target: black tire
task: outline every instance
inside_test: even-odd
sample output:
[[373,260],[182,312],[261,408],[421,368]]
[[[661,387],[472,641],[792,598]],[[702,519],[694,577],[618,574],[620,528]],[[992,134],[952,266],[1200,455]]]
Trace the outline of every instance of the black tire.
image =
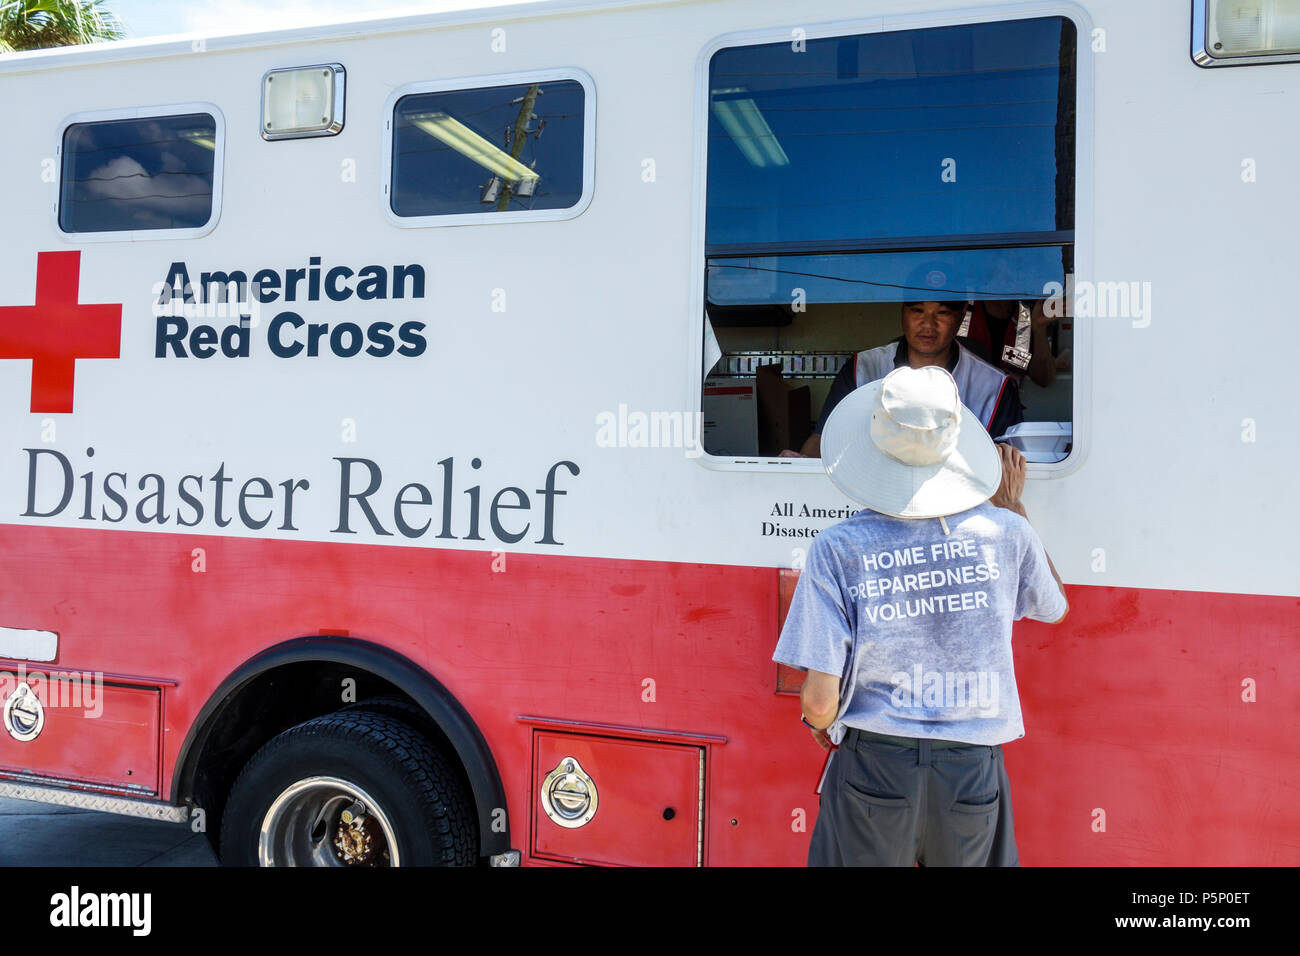
[[432,721],[428,714],[418,705],[402,697],[385,695],[371,698],[347,705],[339,713],[352,713],[363,711],[381,714],[395,719],[418,731],[424,731],[432,725]]
[[[400,866],[473,866],[477,861],[477,834],[472,801],[447,761],[413,727],[389,715],[360,709],[335,712],[293,727],[268,742],[250,760],[234,784],[221,822],[221,858],[224,865],[262,865],[261,832],[264,822],[273,819],[270,853],[275,865],[390,865],[381,850],[392,839]],[[341,793],[366,794],[368,817],[361,825],[374,845],[368,858],[348,863],[333,848],[333,838],[345,830],[337,809],[351,801]],[[347,785],[341,790],[315,778],[335,778]],[[315,815],[315,800],[319,800],[324,816]],[[305,821],[319,819],[315,832]],[[293,787],[301,788],[296,796],[285,796]],[[274,819],[267,814],[279,802]],[[289,812],[301,804],[297,818]]]

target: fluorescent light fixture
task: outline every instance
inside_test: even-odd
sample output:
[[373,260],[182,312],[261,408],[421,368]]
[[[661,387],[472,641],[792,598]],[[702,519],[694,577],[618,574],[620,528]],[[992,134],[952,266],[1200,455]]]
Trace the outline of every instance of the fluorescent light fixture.
[[511,184],[540,179],[539,174],[500,149],[465,125],[443,112],[442,111],[413,114],[407,117],[410,123]]
[[339,64],[320,64],[306,67],[271,70],[263,76],[262,117],[262,137],[269,140],[335,135],[343,128],[344,88],[344,68]]
[[1227,66],[1274,62],[1292,62],[1300,60],[1300,0],[1195,0],[1193,7],[1193,58],[1200,66]]
[[[714,114],[749,163],[756,167],[779,166],[789,165],[789,159],[756,104],[752,98],[717,99],[713,98],[710,103]],[[743,87],[713,90],[713,97],[748,92]]]
[[196,128],[198,129],[183,130],[179,132],[179,136],[183,139],[194,144],[215,152],[216,144],[214,132],[204,128]]

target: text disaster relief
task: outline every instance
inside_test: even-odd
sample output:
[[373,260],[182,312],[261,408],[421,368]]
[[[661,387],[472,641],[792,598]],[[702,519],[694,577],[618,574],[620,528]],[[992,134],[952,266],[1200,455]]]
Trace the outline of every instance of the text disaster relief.
[[[394,323],[313,322],[286,308],[264,325],[265,333],[255,339],[260,304],[331,301],[424,298],[426,273],[419,264],[393,266],[392,272],[381,266],[320,268],[320,257],[311,257],[307,269],[259,270],[250,281],[243,271],[200,273],[200,296],[196,297],[186,262],[172,262],[165,280],[154,287],[154,358],[245,359],[262,350],[279,359],[313,358],[327,352],[338,357],[415,358],[427,351],[424,321]],[[153,471],[136,477],[111,462],[97,472],[93,445],[80,460],[52,448],[28,448],[26,505],[22,518],[74,517],[78,520],[190,528],[205,524],[295,532],[294,504],[313,490],[308,478],[227,475],[225,461],[195,473],[168,477]],[[501,543],[516,544],[532,533],[535,545],[563,545],[555,536],[555,499],[568,493],[557,486],[560,468],[577,477],[579,466],[568,459],[555,462],[534,494],[542,499],[540,508],[523,488],[508,485],[488,497],[477,484],[456,491],[457,464],[452,456],[436,461],[437,497],[429,483],[409,481],[390,497],[379,492],[385,478],[378,462],[362,457],[333,457],[337,464],[337,523],[329,532],[350,535],[367,528],[376,535],[483,541],[485,531]],[[212,313],[239,319],[223,328],[194,320]],[[483,466],[480,457],[469,460],[471,471]]]

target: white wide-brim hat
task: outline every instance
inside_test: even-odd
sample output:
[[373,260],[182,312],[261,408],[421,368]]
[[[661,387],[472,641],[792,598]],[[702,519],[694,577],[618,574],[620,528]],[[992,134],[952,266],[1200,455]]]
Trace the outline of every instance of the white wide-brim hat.
[[915,369],[903,365],[882,378],[853,390],[835,407],[824,428],[821,446],[823,463],[833,484],[846,496],[872,510],[901,518],[941,517],[965,511],[985,501],[999,488],[1002,472],[1000,454],[976,415],[961,403],[955,381],[945,369],[934,365]]

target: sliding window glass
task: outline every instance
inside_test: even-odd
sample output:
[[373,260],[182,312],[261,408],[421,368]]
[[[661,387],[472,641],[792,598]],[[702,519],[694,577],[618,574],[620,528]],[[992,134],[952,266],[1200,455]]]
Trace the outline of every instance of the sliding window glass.
[[[1073,270],[1076,34],[1071,20],[1052,17],[731,47],[716,52],[710,62],[707,163],[704,444],[710,454],[750,458],[819,450],[818,424],[847,383],[854,388],[883,360],[857,361],[860,353],[883,348],[885,368],[929,359],[930,363],[982,362],[1011,381],[1018,401],[984,423],[998,433],[1010,432],[1032,460],[1053,461],[1066,457],[1071,441],[1070,323],[1048,299]],[[904,319],[909,304],[918,304],[945,352],[938,356],[935,338],[910,343]],[[987,371],[966,379],[989,388]],[[972,409],[980,396],[962,395]]]
[[70,123],[63,133],[58,222],[64,233],[89,234],[168,230],[200,230],[212,220],[214,212],[214,179],[217,170],[218,122],[208,112]]
[[576,78],[555,78],[470,89],[436,89],[411,92],[397,99],[393,109],[389,202],[391,211],[404,225],[439,224],[472,218],[563,218],[576,213],[590,186],[590,98],[585,84]]

